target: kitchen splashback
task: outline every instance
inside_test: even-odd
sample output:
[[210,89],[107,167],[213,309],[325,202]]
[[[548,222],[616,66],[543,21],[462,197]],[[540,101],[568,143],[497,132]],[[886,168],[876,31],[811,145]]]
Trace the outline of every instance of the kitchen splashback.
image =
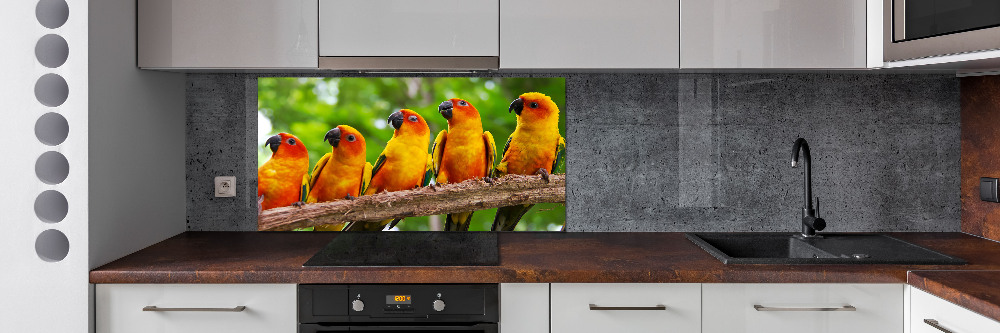
[[1000,133],[995,126],[1000,120],[1000,76],[962,77],[961,90],[961,113],[962,117],[961,132],[961,231],[1000,241],[1000,221],[997,217],[1000,212],[1000,204],[980,200],[979,193],[980,177],[1000,178]]
[[[959,172],[959,79],[946,75],[837,73],[779,74],[504,74],[496,76],[566,77],[566,105],[568,154],[566,221],[567,231],[798,231],[802,197],[802,170],[790,168],[791,145],[798,136],[809,140],[813,158],[813,194],[821,198],[820,215],[828,221],[827,231],[958,231],[960,227]],[[187,213],[189,230],[256,230],[257,77],[252,74],[189,74],[187,78]],[[213,198],[213,177],[223,175],[237,175],[237,198]]]

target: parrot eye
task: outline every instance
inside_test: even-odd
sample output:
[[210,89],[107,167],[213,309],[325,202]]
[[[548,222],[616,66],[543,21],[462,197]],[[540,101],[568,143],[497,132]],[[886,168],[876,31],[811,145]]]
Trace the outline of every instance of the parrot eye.
[[416,117],[418,116],[412,115],[408,117],[409,121],[413,122],[417,122],[418,118]]
[[347,136],[346,139],[349,142],[354,142],[356,139],[354,135],[352,134],[351,134]]
[[466,106],[469,104],[466,101],[462,100],[457,103],[461,106]]
[[539,106],[537,102],[532,102],[530,105],[531,108],[538,108]]
[[287,144],[291,145],[295,145],[296,144],[296,140],[294,138],[290,138],[286,140]]

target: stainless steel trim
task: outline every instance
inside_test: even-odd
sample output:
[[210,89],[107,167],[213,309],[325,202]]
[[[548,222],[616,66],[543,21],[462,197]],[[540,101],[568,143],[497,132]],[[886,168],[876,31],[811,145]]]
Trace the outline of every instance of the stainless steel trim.
[[893,28],[896,20],[894,0],[883,0],[883,60],[887,62],[907,60],[981,51],[1000,49],[1000,27],[991,28],[969,31],[947,35],[900,42],[894,42]]
[[392,71],[438,71],[461,70],[499,70],[499,57],[485,56],[487,57],[319,57],[319,69],[336,70]]
[[781,312],[804,311],[818,311],[822,312],[827,311],[855,311],[857,310],[854,306],[850,305],[846,305],[839,307],[770,307],[756,304],[753,306],[756,311],[772,311]]
[[937,320],[931,319],[926,319],[922,320],[928,325],[943,332],[948,333],[954,333],[954,332],[945,328],[941,326]]
[[600,306],[593,304],[589,304],[590,310],[611,311],[626,310],[630,311],[641,310],[665,310],[668,308],[664,305],[659,305],[643,307],[641,306],[612,307],[604,306]]
[[243,312],[246,308],[246,306],[238,306],[231,308],[162,308],[155,306],[144,306],[142,311],[169,312]]

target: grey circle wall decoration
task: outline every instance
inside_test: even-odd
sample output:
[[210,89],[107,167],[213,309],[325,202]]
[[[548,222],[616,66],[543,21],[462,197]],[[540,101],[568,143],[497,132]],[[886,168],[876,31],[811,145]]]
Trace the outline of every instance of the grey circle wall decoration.
[[69,54],[69,49],[67,41],[61,36],[54,34],[48,34],[43,36],[36,42],[35,51],[35,56],[39,63],[48,68],[55,68],[65,64]]
[[64,0],[40,0],[36,6],[36,18],[41,25],[47,28],[52,29],[58,28],[65,24],[68,19],[69,13],[69,8],[67,2]]
[[69,133],[69,124],[65,117],[57,113],[51,112],[44,114],[36,121],[35,128],[35,134],[39,141],[50,146],[55,146],[60,144],[65,141]]
[[34,92],[37,100],[42,104],[51,107],[56,107],[61,105],[68,99],[69,88],[67,83],[64,78],[56,74],[50,73],[42,76],[37,80],[34,88]]
[[61,153],[54,151],[48,151],[39,156],[39,157],[36,161],[35,168],[36,176],[44,183],[51,185],[62,183],[68,176],[69,170],[69,164],[67,158]]
[[54,190],[46,190],[38,195],[34,203],[34,209],[37,217],[44,222],[49,223],[59,223],[68,215],[68,199],[61,193]]
[[58,230],[53,229],[49,229],[40,233],[36,239],[35,246],[36,254],[43,260],[49,262],[58,262],[62,260],[68,255],[69,249],[69,241],[65,234]]

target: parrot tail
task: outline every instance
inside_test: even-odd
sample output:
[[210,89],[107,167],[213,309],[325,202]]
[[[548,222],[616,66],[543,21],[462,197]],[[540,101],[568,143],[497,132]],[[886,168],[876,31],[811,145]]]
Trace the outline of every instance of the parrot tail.
[[448,214],[446,218],[446,223],[443,231],[468,231],[469,229],[473,213],[474,212],[467,212],[465,213],[460,213]]
[[515,206],[511,206],[498,208],[491,230],[494,231],[513,231],[516,226],[525,213],[527,213],[533,205],[519,205]]
[[343,231],[382,231],[393,220],[384,220],[377,223],[367,222],[349,222],[343,229]]

